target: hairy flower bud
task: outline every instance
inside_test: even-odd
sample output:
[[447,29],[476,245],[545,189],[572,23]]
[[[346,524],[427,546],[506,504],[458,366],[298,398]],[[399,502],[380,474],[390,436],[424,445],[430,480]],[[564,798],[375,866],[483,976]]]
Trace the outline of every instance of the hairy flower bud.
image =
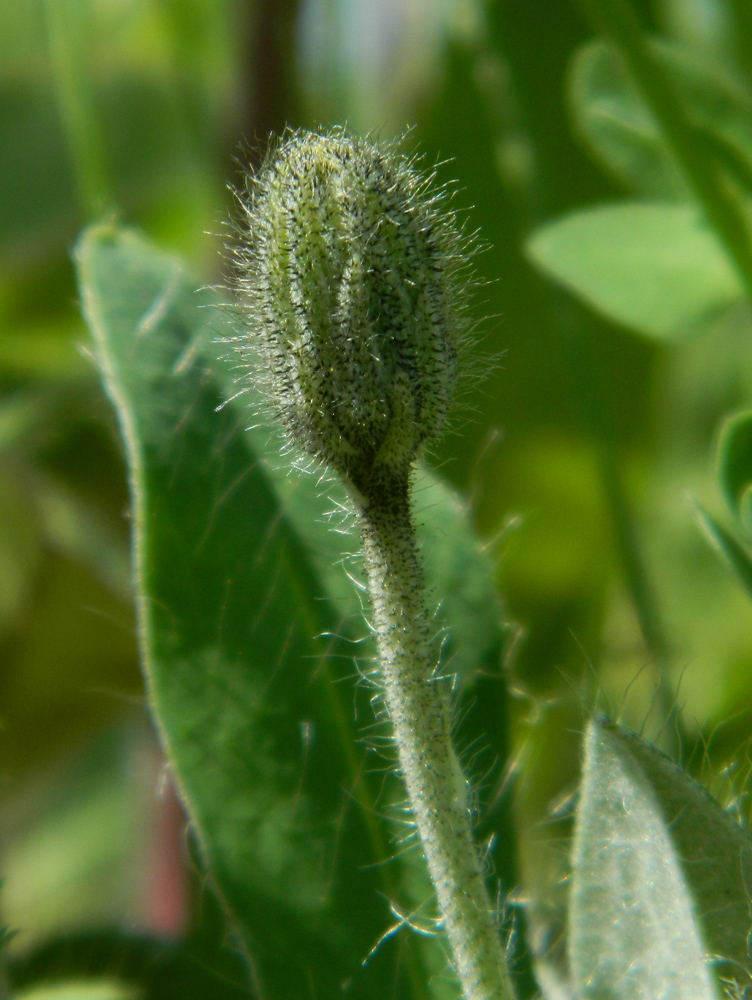
[[406,476],[422,445],[441,431],[452,395],[463,324],[462,237],[444,196],[393,145],[377,144],[336,131],[330,134],[293,133],[273,150],[240,199],[243,212],[241,246],[235,251],[237,284],[248,315],[252,348],[261,354],[268,398],[297,446],[339,470],[361,492]]

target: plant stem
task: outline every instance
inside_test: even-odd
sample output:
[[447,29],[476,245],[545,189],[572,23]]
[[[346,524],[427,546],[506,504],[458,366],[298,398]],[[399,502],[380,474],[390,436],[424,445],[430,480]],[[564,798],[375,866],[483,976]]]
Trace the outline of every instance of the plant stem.
[[384,701],[393,727],[401,770],[436,892],[465,1000],[513,1000],[514,993],[472,831],[472,814],[468,784],[452,746],[449,695],[445,682],[435,676],[421,567],[409,502],[408,479],[394,483],[390,489],[373,489],[358,501],[360,524],[378,648]]
[[578,0],[578,4],[596,29],[618,47],[634,79],[659,122],[665,139],[712,225],[724,243],[746,285],[748,294],[752,295],[752,245],[746,223],[738,201],[724,184],[718,170],[702,143],[697,142],[694,130],[663,71],[656,61],[645,38],[636,15],[628,0]]
[[[620,465],[613,416],[606,400],[609,390],[599,374],[593,355],[591,340],[601,332],[579,307],[566,303],[559,315],[559,321],[565,332],[564,343],[574,396],[579,405],[583,426],[597,449],[599,476],[611,518],[616,546],[627,590],[630,596],[646,648],[654,659],[658,678],[656,701],[665,723],[672,719],[679,746],[670,748],[677,751],[691,743],[684,729],[670,670],[671,660],[670,649],[660,611],[660,603],[654,589],[640,544],[634,512],[628,498]],[[672,730],[667,730],[666,740],[673,739]]]
[[736,49],[737,57],[746,75],[748,83],[752,74],[752,10],[748,0],[731,0],[729,8],[732,12],[732,21],[734,29],[733,35],[736,41]]
[[[683,729],[680,714],[677,709],[677,697],[671,677],[669,647],[665,636],[656,598],[653,591],[637,538],[633,515],[625,495],[624,486],[613,445],[600,445],[599,450],[599,460],[601,480],[609,506],[626,583],[637,617],[645,645],[656,660],[658,679],[656,699],[665,724],[673,718],[680,745],[674,749],[681,751],[681,736]],[[672,735],[669,729],[667,738],[671,739]]]
[[56,98],[63,127],[65,131],[79,192],[81,208],[89,219],[97,218],[110,202],[110,190],[100,129],[97,124],[93,89],[82,53],[81,36],[86,30],[86,5],[58,0],[46,0],[44,8],[48,46]]

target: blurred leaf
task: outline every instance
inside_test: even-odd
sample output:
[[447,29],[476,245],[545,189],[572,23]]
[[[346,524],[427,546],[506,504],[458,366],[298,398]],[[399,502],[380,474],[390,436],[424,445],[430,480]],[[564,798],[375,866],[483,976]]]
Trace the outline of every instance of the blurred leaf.
[[0,453],[13,448],[23,441],[29,433],[37,428],[45,416],[46,412],[45,402],[39,394],[19,393],[0,402]]
[[0,466],[0,636],[15,624],[25,610],[30,599],[41,557],[40,537],[37,524],[29,514],[29,502],[16,478],[11,471]]
[[[395,987],[394,943],[385,943],[363,970],[361,963],[386,928],[387,908],[380,899],[396,900],[401,863],[379,864],[391,853],[380,832],[352,718],[353,695],[337,680],[353,678],[353,646],[341,650],[333,639],[315,642],[314,635],[335,632],[361,607],[336,584],[331,604],[323,601],[332,571],[315,575],[332,553],[325,489],[311,476],[292,476],[281,468],[273,433],[243,431],[247,411],[230,405],[216,413],[226,375],[215,378],[198,362],[209,338],[227,326],[226,314],[201,307],[178,262],[151,249],[135,235],[100,226],[84,236],[77,251],[82,294],[110,394],[118,410],[129,453],[133,479],[144,654],[154,708],[211,871],[252,952],[255,969],[269,996],[300,995],[314,987],[327,996],[349,983],[354,996],[428,996],[414,937],[399,937],[400,962],[410,983]],[[500,632],[496,599],[481,589],[492,580],[488,569],[454,605],[458,616],[473,607],[476,625],[455,637],[458,659],[469,661]],[[444,509],[434,527],[455,551],[452,575],[477,564],[482,555],[461,521],[457,502],[424,490],[425,508]],[[427,963],[439,972],[446,962],[437,941],[428,941]],[[456,995],[453,984],[434,975],[429,995]],[[357,695],[358,712],[369,712],[366,695]],[[298,531],[307,507],[307,528]]]
[[748,593],[752,598],[752,559],[749,554],[736,538],[703,508],[700,504],[695,503],[698,519],[712,545],[720,554],[733,571]]
[[[0,144],[4,153],[0,165],[0,271],[7,274],[32,273],[65,254],[85,216],[84,207],[104,211],[113,204],[143,218],[149,212],[155,225],[195,249],[198,235],[216,218],[218,185],[214,171],[225,155],[228,128],[235,112],[226,110],[235,92],[237,16],[229,3],[193,5],[202,22],[186,13],[194,28],[190,45],[182,44],[179,60],[164,4],[134,3],[113,4],[96,0],[32,0],[24,6],[24,27],[15,26],[12,5],[4,4],[0,24]],[[194,100],[186,107],[180,85],[184,57],[190,56],[192,72],[187,75]]]
[[[572,65],[569,89],[569,100],[576,127],[601,161],[636,192],[661,197],[671,196],[688,197],[689,192],[665,144],[657,121],[632,80],[616,50],[604,42],[596,41],[579,48]],[[725,77],[716,66],[702,59],[696,52],[675,42],[652,40],[651,48],[671,80],[686,112],[697,129],[697,142],[704,142],[730,172],[749,186],[752,175],[752,100],[743,90]]]
[[52,97],[40,85],[41,79],[25,81],[0,81],[0,147],[5,151],[0,163],[0,188],[5,193],[0,202],[0,271],[9,273],[46,263],[57,254],[64,252],[67,241],[71,239],[79,222],[74,184],[67,162],[65,141]]
[[537,230],[525,244],[529,257],[542,271],[586,301],[588,305],[612,320],[658,340],[674,340],[689,335],[700,323],[743,298],[742,284],[716,237],[693,206],[681,204],[628,202],[623,204],[605,205],[576,212]]
[[38,478],[34,484],[34,500],[41,528],[48,545],[66,556],[88,567],[96,577],[116,595],[124,600],[130,599],[132,591],[132,574],[128,551],[122,540],[103,519],[99,511],[79,501],[74,495],[52,481]]
[[58,983],[33,986],[14,995],[14,1000],[139,1000],[140,992],[113,979],[91,980],[82,979]]
[[25,783],[23,790],[11,784],[4,801],[4,866],[3,909],[12,927],[20,929],[15,943],[23,950],[57,933],[103,925],[133,925],[140,919],[143,888],[139,877],[149,841],[155,770],[144,761],[143,720],[134,725],[113,728],[80,751],[72,760],[57,760],[54,769]]
[[[0,952],[2,952],[15,935],[15,933],[9,926],[0,925]],[[6,955],[3,953],[0,965],[3,976],[5,973],[5,965]],[[0,880],[0,889],[2,889],[3,882]]]
[[131,601],[125,603],[80,564],[48,552],[34,587],[33,619],[25,617],[7,650],[0,678],[3,736],[0,746],[0,768],[17,776],[26,767],[60,760],[63,755],[128,711],[132,699],[142,699]]
[[711,58],[726,61],[728,65],[733,65],[735,44],[734,33],[736,26],[734,12],[735,0],[683,0],[665,0],[661,10],[661,23],[672,37],[680,39],[699,53]]
[[744,411],[727,418],[722,425],[718,447],[718,459],[719,481],[727,502],[745,533],[752,534],[752,411]]
[[73,164],[81,207],[87,217],[104,210],[111,198],[101,124],[98,120],[94,89],[88,70],[88,57],[91,50],[90,24],[91,18],[88,4],[66,0],[47,1],[43,5],[49,63],[59,115],[68,143],[69,154]]
[[37,983],[103,979],[116,973],[119,980],[135,988],[144,1000],[248,1000],[249,993],[245,966],[240,956],[227,946],[227,926],[214,901],[201,886],[196,886],[201,897],[198,918],[183,939],[177,941],[115,929],[57,936],[29,952],[11,953],[7,965],[8,978],[18,992],[31,988]]
[[570,70],[568,99],[576,130],[588,144],[597,158],[623,182],[638,193],[663,197],[687,196],[688,192],[665,147],[658,124],[629,77],[621,60],[610,46],[599,40],[583,45],[575,54]]
[[76,338],[81,341],[83,330],[77,327],[73,330],[67,330],[60,324],[53,328],[36,328],[7,331],[0,341],[0,369],[3,373],[25,378],[34,377],[91,381],[95,376],[94,369],[82,356],[76,348]]
[[590,722],[585,739],[585,762],[576,823],[570,917],[570,960],[580,997],[617,997],[621,1000],[663,996],[683,1000],[704,1000],[720,996],[711,974],[713,965],[727,975],[746,980],[750,967],[748,940],[752,929],[747,888],[752,882],[752,843],[735,821],[687,773],[639,737],[600,717]]

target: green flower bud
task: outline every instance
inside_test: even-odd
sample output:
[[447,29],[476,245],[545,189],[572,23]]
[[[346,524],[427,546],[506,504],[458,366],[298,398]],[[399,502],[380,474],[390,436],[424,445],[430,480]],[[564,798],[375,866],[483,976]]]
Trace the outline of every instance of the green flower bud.
[[242,197],[242,243],[235,252],[237,285],[248,315],[251,350],[260,353],[267,397],[292,439],[302,449],[338,470],[363,494],[394,481],[405,481],[422,446],[441,431],[451,400],[464,324],[463,240],[453,213],[447,209],[445,192],[436,189],[394,145],[378,144],[336,131],[330,134],[293,133],[272,151]]

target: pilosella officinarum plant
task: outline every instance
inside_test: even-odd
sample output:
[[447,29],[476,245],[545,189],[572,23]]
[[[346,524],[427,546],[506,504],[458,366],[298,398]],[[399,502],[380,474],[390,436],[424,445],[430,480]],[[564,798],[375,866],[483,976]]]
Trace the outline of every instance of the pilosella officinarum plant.
[[[118,412],[131,470],[141,643],[152,708],[200,846],[201,860],[229,918],[258,996],[394,996],[499,1000],[536,995],[524,936],[501,926],[500,913],[515,884],[501,885],[473,835],[476,800],[452,743],[452,684],[435,638],[446,624],[458,638],[455,653],[478,669],[489,648],[497,664],[501,645],[462,630],[491,574],[455,503],[415,462],[445,425],[466,335],[467,245],[446,198],[399,149],[336,131],[326,134],[290,133],[274,146],[241,195],[232,256],[237,309],[196,295],[179,262],[153,249],[136,234],[98,225],[84,235],[77,250],[82,297],[106,386]],[[746,833],[692,778],[648,743],[599,716],[586,729],[583,779],[577,806],[567,936],[569,983],[564,987],[538,966],[547,997],[712,1000],[744,990],[749,972],[751,845]],[[374,660],[357,660],[376,712],[364,717],[345,620],[363,615],[339,563],[351,557],[324,523],[329,498],[359,529],[369,599],[364,612],[377,647]],[[289,447],[306,455],[317,476],[289,475],[267,430],[248,426],[244,395],[283,427]],[[516,848],[500,827],[487,846],[498,871]],[[357,746],[364,741],[389,759],[369,768]],[[219,340],[239,371],[239,400],[225,357],[217,361]],[[402,804],[408,834],[399,841],[395,803]],[[415,541],[432,515],[441,527]],[[398,923],[385,927],[383,905],[390,907]],[[391,769],[400,774],[400,794],[389,785]],[[380,821],[385,810],[393,814],[390,836]],[[450,579],[445,563],[454,561],[462,571]],[[485,609],[498,631],[498,606]],[[440,602],[441,624],[428,612]],[[322,487],[326,468],[337,476]]]
[[[240,300],[249,321],[250,350],[238,343],[253,373],[263,372],[267,399],[295,445],[341,475],[347,487],[360,530],[379,660],[373,683],[390,720],[402,775],[451,948],[453,967],[467,1000],[505,1000],[516,995],[473,835],[473,813],[468,784],[452,744],[449,688],[431,642],[431,627],[410,504],[411,470],[424,445],[441,432],[453,392],[464,327],[466,251],[452,211],[400,151],[336,132],[327,135],[293,134],[273,150],[242,200],[246,234],[235,259]],[[571,964],[582,996],[713,996],[717,990],[709,964],[745,966],[750,928],[746,889],[752,858],[749,842],[732,820],[676,767],[638,739],[598,717],[587,733],[585,775],[577,821],[571,903]],[[651,923],[653,899],[643,897],[646,885],[669,904],[656,943]],[[603,922],[627,944],[620,970],[603,959],[603,949],[614,950]],[[649,849],[620,852],[617,841],[629,827],[638,844],[648,830]],[[723,917],[710,916],[722,900]],[[617,988],[611,983],[616,974],[626,978]],[[714,857],[720,843],[728,853]],[[705,921],[698,931],[694,913]]]
[[411,470],[424,445],[441,433],[452,396],[463,329],[462,238],[444,200],[398,151],[337,132],[328,135],[294,134],[272,152],[243,203],[248,237],[237,257],[238,283],[271,404],[295,444],[339,473],[347,485],[360,525],[379,660],[377,683],[393,729],[399,762],[465,995],[470,1000],[512,997],[512,988],[473,836],[467,782],[452,745],[448,683],[438,672],[410,504]]
[[[291,0],[156,2],[148,0],[33,0],[0,5],[0,776],[0,927],[0,996],[16,1000],[456,1000],[466,991],[527,1000],[740,1000],[752,984],[749,705],[752,701],[752,18],[750,0]],[[360,141],[356,135],[397,134],[409,120],[441,179],[454,173],[487,252],[474,256],[439,182],[424,182],[411,143]],[[231,210],[224,182],[241,135],[281,134]],[[489,352],[505,355],[485,382],[467,376],[482,299],[495,319],[484,327]],[[460,396],[474,415],[460,437],[441,428]],[[88,323],[111,409],[87,359],[77,299]],[[353,126],[310,136],[283,128],[319,119]],[[231,263],[210,236],[232,213]]]

